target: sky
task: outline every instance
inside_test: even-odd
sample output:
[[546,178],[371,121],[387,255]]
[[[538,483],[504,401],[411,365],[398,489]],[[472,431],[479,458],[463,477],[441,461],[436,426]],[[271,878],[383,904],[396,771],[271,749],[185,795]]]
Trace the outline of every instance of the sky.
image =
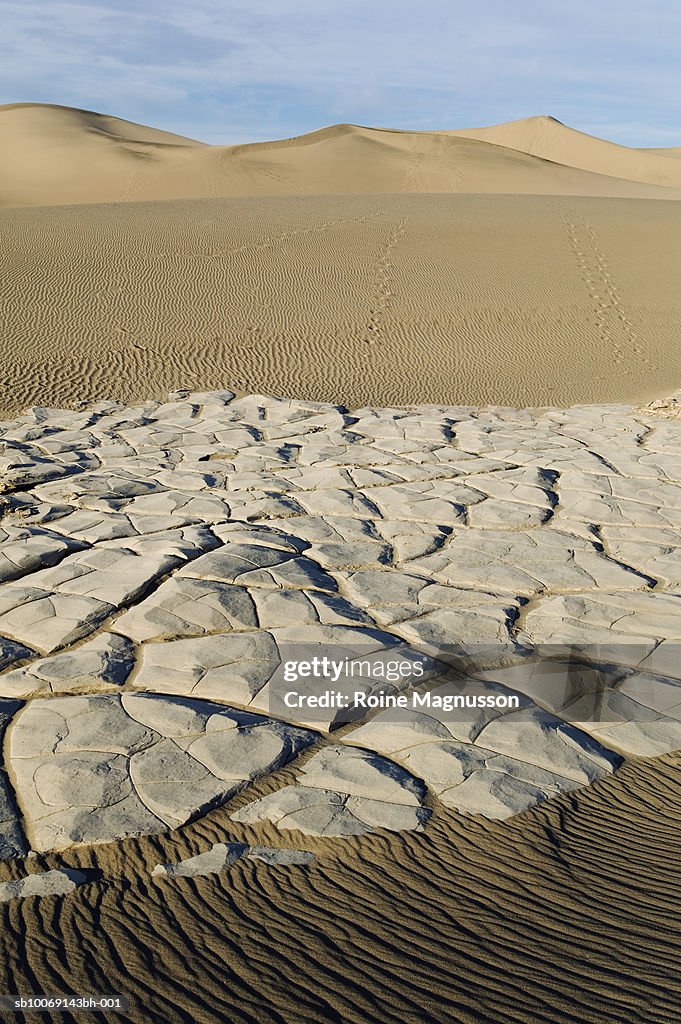
[[325,0],[8,0],[0,0],[0,102],[47,102],[90,109],[158,127],[207,142],[225,144],[287,137],[339,122],[418,130],[473,127],[547,113],[578,129],[631,146],[681,146],[681,5],[667,0]]

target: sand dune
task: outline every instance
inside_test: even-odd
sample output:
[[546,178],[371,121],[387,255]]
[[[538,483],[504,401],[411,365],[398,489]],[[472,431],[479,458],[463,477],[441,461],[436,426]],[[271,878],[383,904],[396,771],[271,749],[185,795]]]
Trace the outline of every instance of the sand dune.
[[433,402],[470,404],[565,405],[581,401],[638,401],[667,393],[681,381],[679,266],[681,262],[681,204],[639,200],[517,196],[387,195],[180,201],[4,211],[1,220],[0,271],[4,283],[0,319],[3,342],[0,409],[7,415],[29,404],[71,406],[100,399],[159,397],[176,388],[233,388],[358,405]]
[[[68,108],[34,104],[0,106],[0,206],[34,206],[188,198],[413,192],[549,194],[681,199],[681,168],[676,161],[645,155],[593,139],[561,126],[554,154],[532,148],[533,129],[507,127],[519,142],[459,137],[458,133],[396,131],[341,124],[287,140],[228,147],[210,146],[111,117]],[[588,160],[581,156],[580,139],[613,155],[605,160]],[[641,169],[649,164],[657,170],[646,175]]]
[[457,130],[447,133],[458,137],[473,139],[501,146],[559,164],[601,175],[605,175],[674,188],[681,188],[681,167],[668,157],[674,157],[674,152],[662,149],[633,149],[591,136],[571,128],[550,116],[537,116],[484,128]]
[[92,112],[35,104],[0,107],[0,206],[0,269],[4,283],[0,316],[3,344],[1,409],[8,413],[29,403],[71,405],[114,395],[130,401],[181,387],[228,387],[357,404],[432,402],[532,404],[647,400],[681,385],[681,355],[678,347],[681,169],[678,157],[613,145],[541,117],[476,131],[473,139],[456,132],[410,132],[337,125],[295,138],[233,147],[213,146]]
[[665,147],[661,148],[644,148],[638,151],[643,152],[662,155],[676,159],[681,158],[681,147]]
[[0,107],[0,205],[43,205],[67,203],[120,201],[139,169],[149,163],[179,159],[179,153],[192,153],[202,148],[200,144],[184,138],[105,115],[66,107],[37,104],[13,104]]

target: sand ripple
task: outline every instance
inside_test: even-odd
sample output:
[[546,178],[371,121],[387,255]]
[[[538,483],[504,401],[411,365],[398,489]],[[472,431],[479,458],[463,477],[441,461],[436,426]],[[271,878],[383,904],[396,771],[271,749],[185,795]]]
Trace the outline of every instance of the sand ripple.
[[427,402],[527,406],[651,399],[681,381],[677,327],[681,313],[676,267],[681,259],[681,204],[655,201],[524,196],[387,195],[198,200],[2,211],[0,218],[1,329],[0,414],[11,414],[30,404],[73,406],[115,396],[127,401],[163,395],[178,387],[266,392],[355,405]]
[[[61,900],[20,900],[0,905],[0,989],[119,991],[130,996],[132,1021],[273,1024],[331,1021],[488,1024],[677,1024],[679,993],[677,955],[681,937],[675,907],[680,880],[678,822],[681,805],[678,757],[626,765],[619,773],[504,823],[474,823],[438,808],[426,832],[346,839],[341,852],[331,841],[307,840],[305,846],[317,855],[314,864],[290,869],[241,859],[220,876],[176,879],[160,888],[150,876],[154,864],[204,852],[229,831],[234,840],[282,846],[282,836],[266,826],[240,830],[219,810],[173,838],[136,841],[71,854],[70,865],[101,868],[105,876]],[[260,783],[262,792],[281,784],[284,778]]]

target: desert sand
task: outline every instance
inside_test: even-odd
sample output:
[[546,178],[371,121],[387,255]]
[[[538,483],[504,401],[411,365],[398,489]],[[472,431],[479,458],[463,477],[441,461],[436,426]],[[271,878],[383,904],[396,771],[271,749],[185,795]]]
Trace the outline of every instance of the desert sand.
[[[272,1024],[322,1022],[438,1024],[553,1024],[577,1021],[593,1024],[677,1024],[679,991],[675,952],[681,939],[676,908],[679,883],[679,762],[671,756],[629,764],[613,776],[577,793],[559,797],[509,822],[473,821],[436,806],[427,832],[372,835],[343,840],[287,839],[271,826],[237,826],[222,809],[171,835],[74,850],[68,857],[39,856],[30,867],[34,871],[69,865],[99,875],[69,896],[0,903],[0,988],[5,991],[127,992],[133,1022]],[[316,860],[308,866],[276,867],[242,858],[219,876],[158,880],[151,875],[157,863],[203,853],[227,834],[239,840],[312,850]],[[258,786],[261,793],[289,780],[283,774]],[[19,876],[24,866],[5,864],[1,877]]]
[[576,402],[647,401],[681,384],[678,326],[681,313],[677,269],[681,262],[681,169],[678,160],[602,142],[540,117],[490,130],[492,142],[439,132],[396,132],[342,124],[290,140],[233,147],[208,146],[108,117],[57,107],[17,105],[1,108],[0,204],[0,273],[3,279],[0,413],[10,415],[31,404],[66,406],[118,397],[127,402],[161,397],[174,388],[233,388],[350,404],[496,403],[520,406],[568,405]]
[[679,149],[633,149],[609,142],[570,128],[551,116],[539,116],[483,128],[454,130],[446,134],[461,138],[474,139],[540,158],[560,166],[565,165],[592,173],[674,188],[679,188],[681,168],[672,161],[679,153]]
[[[681,381],[678,349],[681,165],[674,150],[633,150],[584,135],[545,117],[472,131],[407,132],[342,125],[271,143],[220,148],[84,110],[16,103],[0,109],[0,345],[0,993],[119,993],[137,1024],[338,1024],[675,1024],[678,1017],[679,751],[681,747],[681,394],[663,400]],[[422,700],[400,711],[288,705],[285,661],[320,654],[372,665],[338,684],[343,693],[381,694],[388,660],[408,666],[389,692]],[[491,702],[461,714],[444,707],[456,693]],[[28,1023],[83,1017],[27,1014]]]
[[[630,149],[584,135],[548,118],[533,118],[482,131],[481,138],[446,131],[412,132],[340,123],[291,139],[233,146],[213,146],[101,114],[69,108],[36,104],[0,105],[0,205],[17,207],[178,199],[355,194],[430,193],[552,194],[557,195],[681,199],[681,167],[663,154]],[[534,143],[547,135],[547,145]]]

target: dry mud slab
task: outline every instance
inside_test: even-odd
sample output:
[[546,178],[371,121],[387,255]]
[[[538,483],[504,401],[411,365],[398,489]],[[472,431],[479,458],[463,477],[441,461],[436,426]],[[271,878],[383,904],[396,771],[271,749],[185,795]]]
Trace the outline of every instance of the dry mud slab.
[[[135,408],[111,401],[77,412],[37,408],[0,427],[3,488],[0,603],[2,771],[2,916],[4,991],[117,991],[130,997],[135,1020],[571,1022],[673,1024],[679,1002],[673,967],[679,939],[671,906],[678,883],[678,750],[681,746],[681,582],[681,420],[674,400],[651,407],[589,406],[541,411],[467,407],[357,408],[222,392],[182,393]],[[343,715],[285,706],[283,662],[330,652],[346,659],[345,687],[373,696],[386,689],[381,667],[396,658],[409,667],[391,692],[429,694],[427,706]],[[452,716],[444,699],[456,693],[517,700]],[[369,657],[372,669],[356,678],[346,665]]]

